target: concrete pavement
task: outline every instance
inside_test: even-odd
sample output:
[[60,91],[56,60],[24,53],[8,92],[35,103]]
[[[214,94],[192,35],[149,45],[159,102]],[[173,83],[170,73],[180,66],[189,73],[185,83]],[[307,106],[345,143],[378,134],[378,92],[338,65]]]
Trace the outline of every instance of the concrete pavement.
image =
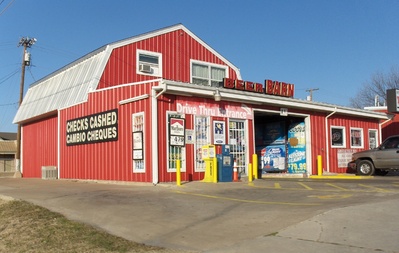
[[[88,223],[114,234],[136,242],[185,251],[212,252],[307,252],[399,252],[399,244],[397,237],[399,230],[399,198],[397,193],[368,193],[346,199],[334,199],[330,200],[313,198],[314,192],[310,194],[306,191],[274,191],[251,187],[246,182],[236,183],[212,183],[192,182],[179,187],[172,184],[161,184],[157,186],[137,183],[101,183],[64,180],[53,180],[0,178],[0,195],[22,199],[60,213],[70,219]],[[264,181],[257,179],[256,184],[261,186]]]

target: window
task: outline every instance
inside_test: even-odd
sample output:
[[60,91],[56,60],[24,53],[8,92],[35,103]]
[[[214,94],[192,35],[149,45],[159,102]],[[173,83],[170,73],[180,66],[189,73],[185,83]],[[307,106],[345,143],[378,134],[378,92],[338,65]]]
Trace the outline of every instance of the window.
[[386,140],[382,145],[382,149],[398,149],[399,147],[399,137],[393,136],[395,137],[391,137]]
[[195,84],[207,86],[218,87],[219,83],[223,81],[223,78],[227,77],[226,75],[227,71],[227,67],[222,65],[211,64],[202,62],[194,61],[192,61],[191,68],[191,74],[192,78],[191,82]]
[[331,126],[331,146],[334,148],[341,148],[346,147],[345,142],[345,127]]
[[133,172],[136,173],[145,173],[144,154],[144,149],[143,134],[145,130],[144,123],[144,112],[142,112],[138,113],[132,114],[132,139],[133,167]]
[[160,77],[162,77],[162,55],[159,53],[141,50],[137,50],[137,64],[136,68],[138,74],[155,76]]
[[362,148],[364,147],[363,140],[363,129],[359,128],[351,128],[350,130],[351,144],[351,148]]
[[378,144],[377,134],[377,130],[375,129],[370,129],[369,132],[369,149],[373,149],[377,148]]

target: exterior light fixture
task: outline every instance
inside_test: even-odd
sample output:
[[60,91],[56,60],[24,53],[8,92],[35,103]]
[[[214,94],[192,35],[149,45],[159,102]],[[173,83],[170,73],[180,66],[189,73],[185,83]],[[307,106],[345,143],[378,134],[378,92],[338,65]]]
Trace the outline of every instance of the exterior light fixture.
[[219,90],[218,87],[214,93],[214,100],[217,101],[221,101],[221,95]]

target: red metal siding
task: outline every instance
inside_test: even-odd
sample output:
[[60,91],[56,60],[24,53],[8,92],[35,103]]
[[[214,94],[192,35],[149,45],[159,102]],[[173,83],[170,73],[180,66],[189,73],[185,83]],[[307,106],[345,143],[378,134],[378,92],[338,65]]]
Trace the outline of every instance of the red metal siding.
[[[329,136],[330,134],[330,126],[341,126],[345,127],[345,133],[346,139],[345,148],[332,148],[329,141],[330,162],[329,160],[330,168],[330,172],[341,173],[347,173],[347,167],[338,167],[338,150],[344,149],[347,150],[353,150],[353,152],[361,151],[362,150],[369,149],[369,139],[368,132],[370,129],[377,130],[379,129],[379,124],[378,120],[364,118],[360,118],[348,117],[340,115],[333,115],[328,122]],[[351,148],[351,138],[350,131],[351,127],[354,128],[358,128],[363,129],[363,148]]]
[[[89,94],[88,102],[60,111],[60,143],[61,154],[60,161],[60,178],[78,179],[113,180],[128,181],[151,182],[152,178],[151,171],[152,167],[150,153],[151,155],[151,130],[151,102],[150,98],[122,105],[117,104],[119,101],[136,96],[144,94],[150,94],[152,84],[146,84],[120,87],[96,92]],[[66,121],[93,114],[110,110],[118,108],[118,140],[100,143],[86,144],[70,146],[66,146]],[[133,173],[132,166],[132,113],[145,112],[145,124],[146,128],[143,137],[146,144],[144,152],[145,156],[146,173]]]
[[[185,82],[190,83],[190,59],[223,65],[227,65],[225,63],[193,38],[182,30],[164,34],[121,47],[113,50],[108,63],[100,80],[98,88],[100,89],[117,85],[122,84],[138,82],[149,80],[156,78],[152,76],[136,74],[136,55],[137,49],[145,50],[162,54],[163,78],[165,79]],[[229,68],[228,73],[229,77],[236,79],[237,74],[233,69]]]
[[310,117],[310,133],[311,143],[306,143],[306,145],[310,145],[311,151],[311,155],[312,159],[311,161],[307,161],[308,167],[312,169],[311,174],[317,174],[317,157],[320,155],[322,158],[322,168],[327,168],[327,161],[326,157],[327,153],[326,148],[326,142],[325,119],[327,115],[323,114],[313,113]]
[[23,177],[30,178],[41,178],[41,166],[57,166],[57,116],[52,117],[28,124],[22,126],[22,169]]

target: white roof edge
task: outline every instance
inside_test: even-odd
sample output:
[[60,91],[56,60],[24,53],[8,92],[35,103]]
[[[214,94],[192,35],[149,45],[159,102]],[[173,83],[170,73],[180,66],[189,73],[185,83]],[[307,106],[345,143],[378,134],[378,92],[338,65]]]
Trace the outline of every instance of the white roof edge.
[[[252,93],[252,92],[232,90],[223,88],[219,88],[222,98],[224,97],[233,100],[245,101],[250,104],[251,102],[255,103],[270,104],[277,106],[306,109],[329,112],[335,112],[343,114],[365,117],[370,117],[378,119],[389,119],[388,115],[384,113],[360,109],[352,108],[330,104],[326,104],[283,97],[264,94]],[[186,93],[197,94],[200,96],[213,96],[213,93],[216,88],[212,87],[202,86],[186,83],[178,82],[167,80],[162,81],[167,84],[167,91],[175,91],[183,94]]]

